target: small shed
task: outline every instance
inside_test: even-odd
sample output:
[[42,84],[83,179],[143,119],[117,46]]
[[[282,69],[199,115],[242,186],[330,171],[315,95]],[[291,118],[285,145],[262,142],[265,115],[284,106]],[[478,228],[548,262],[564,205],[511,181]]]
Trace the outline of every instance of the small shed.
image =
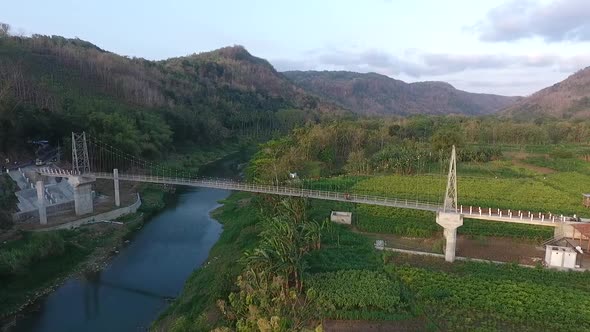
[[578,254],[576,250],[572,248],[568,247],[561,246],[547,245],[546,248],[545,262],[549,267],[574,268],[580,267],[579,266],[577,258]]
[[342,224],[346,224],[350,225],[352,222],[352,213],[350,212],[332,211],[331,213],[330,220],[333,222]]
[[590,208],[590,193],[587,193],[583,194],[583,205],[588,208]]

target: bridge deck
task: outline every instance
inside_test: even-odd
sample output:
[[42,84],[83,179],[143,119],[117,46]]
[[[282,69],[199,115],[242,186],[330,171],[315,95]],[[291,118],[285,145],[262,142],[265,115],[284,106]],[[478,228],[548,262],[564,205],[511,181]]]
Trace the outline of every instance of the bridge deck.
[[[287,196],[356,203],[428,211],[436,212],[442,210],[443,206],[441,204],[412,200],[381,197],[380,196],[351,194],[337,192],[256,184],[252,184],[228,180],[217,180],[191,179],[119,173],[118,179],[122,181],[128,181],[176,185],[242,191]],[[498,210],[498,213],[487,214],[473,213],[460,213],[466,218],[494,221],[557,227],[568,219],[547,218],[543,215],[538,217],[535,213],[529,218],[516,215],[503,215]],[[40,168],[37,173],[45,176],[54,177],[63,177],[80,176],[101,179],[114,179],[114,173],[96,172],[80,175],[67,170],[51,168]]]

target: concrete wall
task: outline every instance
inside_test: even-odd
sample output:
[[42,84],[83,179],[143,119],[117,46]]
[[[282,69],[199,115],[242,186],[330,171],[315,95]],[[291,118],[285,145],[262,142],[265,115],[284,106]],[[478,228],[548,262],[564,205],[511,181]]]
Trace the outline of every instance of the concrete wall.
[[[46,206],[46,210],[47,216],[54,216],[63,212],[73,210],[74,208],[74,201],[60,203]],[[30,218],[32,221],[37,222],[39,221],[39,209],[14,213],[12,216],[14,222],[24,222],[29,221]]]
[[330,220],[333,222],[343,224],[349,224],[349,226],[352,222],[352,214],[353,213],[349,212],[332,211],[331,213]]
[[[554,232],[554,237],[562,237],[573,238],[574,232],[573,223],[561,222],[555,227]],[[579,231],[578,233],[577,231],[578,235],[579,237]]]
[[141,205],[141,199],[138,193],[137,198],[135,203],[129,206],[113,210],[100,214],[87,217],[66,223],[43,229],[39,229],[38,231],[45,231],[76,228],[86,224],[91,223],[98,221],[105,220],[112,220],[131,213],[135,213]]
[[90,183],[86,184],[81,184],[75,187],[74,188],[74,195],[75,207],[76,215],[80,215],[89,214],[93,212],[93,200],[92,187]]

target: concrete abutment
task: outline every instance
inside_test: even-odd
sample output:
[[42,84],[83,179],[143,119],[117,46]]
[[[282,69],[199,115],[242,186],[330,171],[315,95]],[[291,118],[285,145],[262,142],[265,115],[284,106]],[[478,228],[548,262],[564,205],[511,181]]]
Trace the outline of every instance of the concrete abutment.
[[118,207],[120,206],[120,197],[119,182],[118,169],[115,168],[113,171],[114,187],[115,202],[115,206]]
[[72,185],[74,192],[74,200],[75,212],[77,216],[93,213],[93,198],[92,185],[96,180],[93,178],[78,176],[73,176],[68,178],[68,182]]
[[47,223],[47,213],[45,201],[45,192],[44,182],[42,181],[37,181],[36,184],[36,189],[38,204],[39,216],[39,220],[41,225],[46,225]]
[[450,213],[439,211],[436,216],[436,222],[444,228],[444,235],[446,240],[445,251],[445,260],[452,263],[455,259],[456,253],[457,228],[463,225],[463,216],[458,213]]

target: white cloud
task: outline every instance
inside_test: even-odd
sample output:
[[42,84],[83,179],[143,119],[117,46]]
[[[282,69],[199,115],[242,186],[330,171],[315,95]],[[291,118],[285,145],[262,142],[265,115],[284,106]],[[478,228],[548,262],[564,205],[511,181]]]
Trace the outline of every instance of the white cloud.
[[470,91],[497,93],[512,95],[529,94],[548,85],[553,84],[568,74],[590,65],[590,53],[573,56],[563,56],[551,53],[513,54],[475,54],[435,53],[422,51],[413,49],[399,56],[378,50],[368,50],[359,52],[336,50],[330,50],[307,52],[304,60],[277,60],[271,61],[279,71],[294,70],[342,70],[360,72],[374,72],[392,77],[413,81],[420,80],[440,80],[450,82]]
[[528,0],[511,0],[489,11],[486,18],[476,24],[474,28],[479,33],[481,41],[511,41],[535,37],[539,37],[548,42],[569,41],[590,41],[590,0],[554,0],[550,2],[544,2]]

